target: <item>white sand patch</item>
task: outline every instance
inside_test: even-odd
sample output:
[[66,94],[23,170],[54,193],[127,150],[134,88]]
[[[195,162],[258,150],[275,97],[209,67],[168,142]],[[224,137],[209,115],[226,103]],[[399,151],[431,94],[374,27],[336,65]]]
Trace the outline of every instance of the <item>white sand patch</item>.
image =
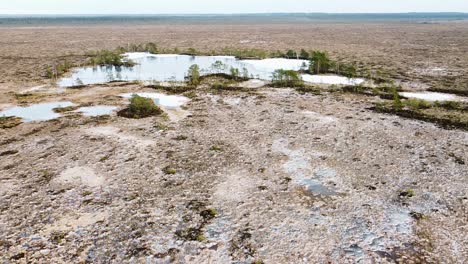
[[97,187],[103,185],[105,181],[105,178],[95,173],[94,170],[88,167],[74,167],[64,170],[58,177],[54,178],[51,182],[52,185],[58,184],[59,185],[76,186],[85,185],[91,187]]
[[326,115],[323,115],[319,113],[311,111],[304,111],[301,113],[305,116],[315,120],[321,123],[332,123],[337,121],[337,119],[335,117]]
[[70,231],[75,230],[80,227],[86,227],[105,220],[108,216],[108,212],[97,212],[93,213],[72,213],[64,216],[60,219],[51,224],[44,227],[43,233],[48,234],[58,231]]
[[93,127],[86,130],[86,132],[93,135],[104,136],[108,138],[120,141],[126,143],[130,143],[134,145],[136,144],[141,147],[145,147],[146,146],[151,145],[155,142],[153,140],[141,138],[123,133],[119,128],[110,126],[102,126],[98,127]]
[[222,178],[222,182],[218,185],[214,193],[214,201],[219,200],[236,203],[246,200],[256,187],[255,181],[253,179],[247,172],[243,171],[232,173],[226,173],[224,178]]

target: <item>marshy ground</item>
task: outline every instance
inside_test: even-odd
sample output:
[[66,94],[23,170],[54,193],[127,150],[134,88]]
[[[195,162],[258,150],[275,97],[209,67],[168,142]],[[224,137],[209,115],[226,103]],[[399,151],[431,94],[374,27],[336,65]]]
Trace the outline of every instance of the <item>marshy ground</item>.
[[[375,103],[381,99],[359,93],[331,92],[325,86],[319,94],[288,88],[211,89],[206,80],[197,89],[182,93],[192,100],[179,109],[165,109],[166,115],[131,120],[120,116],[89,117],[66,111],[59,119],[0,127],[0,260],[7,263],[53,263],[70,262],[123,263],[356,263],[464,263],[468,260],[467,218],[468,133],[462,129],[445,129],[434,124],[374,111]],[[119,96],[126,93],[162,92],[138,83],[117,82],[74,89],[55,88],[43,77],[46,65],[65,58],[75,62],[85,62],[85,52],[135,42],[154,41],[165,47],[212,49],[230,46],[267,49],[310,48],[328,50],[335,56],[352,58],[384,67],[409,90],[439,87],[452,80],[454,89],[466,89],[468,24],[461,22],[434,24],[375,24],[179,25],[86,26],[76,25],[34,27],[0,27],[0,111],[15,105],[63,101],[70,101],[77,105],[104,105],[124,108],[128,101]],[[433,68],[443,68],[434,75]]]

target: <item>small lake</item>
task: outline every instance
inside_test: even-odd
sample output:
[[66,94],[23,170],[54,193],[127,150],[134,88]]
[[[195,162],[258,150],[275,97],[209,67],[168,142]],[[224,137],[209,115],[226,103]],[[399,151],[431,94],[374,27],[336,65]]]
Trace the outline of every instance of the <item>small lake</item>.
[[20,106],[11,108],[4,111],[0,112],[0,116],[13,116],[17,117],[22,118],[24,122],[40,121],[44,121],[53,119],[61,117],[62,115],[53,111],[54,108],[57,108],[73,106],[74,104],[70,102],[52,102],[50,103],[45,103],[30,105],[32,106],[22,107]]
[[71,76],[63,78],[59,81],[59,86],[64,87],[68,87],[83,84],[94,84],[103,83],[115,80],[132,81],[155,81],[159,82],[174,81],[184,81],[190,66],[196,63],[200,68],[200,73],[203,75],[217,73],[224,73],[229,74],[231,68],[235,68],[239,69],[241,76],[245,68],[249,77],[260,79],[270,80],[273,71],[277,69],[300,70],[302,66],[308,67],[309,62],[305,60],[289,59],[242,60],[239,60],[232,56],[196,56],[169,54],[127,53],[125,57],[139,64],[132,67],[101,66],[95,67],[85,67],[74,70]]
[[305,82],[322,84],[349,85],[357,85],[361,84],[365,82],[365,79],[359,78],[348,78],[343,76],[331,75],[316,75],[304,74],[300,76],[302,77],[302,78]]
[[[297,59],[272,58],[260,60],[241,60],[237,59],[233,56],[197,56],[170,54],[152,54],[135,52],[137,53],[126,53],[124,57],[137,63],[137,65],[130,67],[102,66],[92,67],[86,67],[75,69],[69,77],[62,78],[58,83],[60,87],[70,87],[72,86],[104,83],[117,80],[124,81],[143,81],[152,82],[185,81],[189,67],[195,64],[199,65],[201,75],[220,73],[230,74],[230,68],[237,68],[242,77],[246,71],[249,78],[265,80],[271,80],[273,71],[280,69],[297,71],[308,68],[310,61]],[[345,77],[335,76],[308,75],[306,74],[301,77],[307,82],[331,84],[355,84],[361,80],[351,80]]]

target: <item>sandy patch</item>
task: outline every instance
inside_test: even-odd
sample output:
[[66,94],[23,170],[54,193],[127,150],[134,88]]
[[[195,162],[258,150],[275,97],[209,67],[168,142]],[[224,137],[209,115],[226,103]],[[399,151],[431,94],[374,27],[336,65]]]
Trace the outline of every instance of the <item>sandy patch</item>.
[[92,168],[86,167],[74,167],[65,170],[56,178],[52,180],[51,184],[79,186],[80,185],[85,185],[91,187],[96,187],[100,186],[104,184],[105,178],[96,174]]

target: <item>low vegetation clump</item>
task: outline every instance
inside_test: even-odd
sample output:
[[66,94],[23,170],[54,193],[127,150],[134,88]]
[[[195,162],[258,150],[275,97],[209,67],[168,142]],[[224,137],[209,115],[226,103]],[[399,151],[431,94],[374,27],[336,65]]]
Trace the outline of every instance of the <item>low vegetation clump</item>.
[[12,117],[0,116],[0,128],[3,129],[7,129],[15,127],[21,124],[22,122],[21,118],[16,117]]
[[199,84],[200,82],[200,69],[198,65],[196,64],[192,64],[194,65],[191,65],[188,71],[188,81],[190,85],[195,85],[195,86]]
[[234,56],[239,59],[263,59],[268,58],[270,54],[267,51],[259,49],[245,49],[227,48],[223,48],[219,54],[211,54],[214,55],[222,55],[220,54]]
[[210,147],[210,151],[222,151],[222,148],[218,145],[214,145]]
[[73,111],[79,108],[76,106],[69,106],[67,107],[59,107],[52,109],[54,112],[59,113],[63,113]]
[[52,79],[56,79],[68,72],[69,72],[70,69],[74,67],[74,64],[69,62],[70,61],[65,60],[65,61],[57,63],[46,68],[46,72],[45,74],[47,78]]
[[139,96],[135,94],[130,98],[130,104],[127,109],[120,110],[117,115],[129,118],[142,118],[159,115],[164,112],[156,105],[152,99]]
[[417,99],[402,99],[395,90],[393,97],[393,100],[379,103],[376,103],[374,108],[377,112],[390,113],[409,118],[435,123],[447,129],[457,128],[461,129],[468,130],[468,105],[458,102],[433,102]]
[[317,95],[320,95],[321,93],[320,89],[314,86],[309,86],[303,85],[305,86],[297,87],[296,89],[299,93],[303,93],[304,94],[309,93]]
[[195,241],[202,242],[206,241],[206,237],[203,235],[203,231],[199,228],[186,228],[188,229],[177,230],[175,234],[176,234],[177,237],[186,241]]
[[177,171],[174,167],[168,166],[167,166],[163,168],[163,172],[168,175],[172,175],[177,173]]
[[147,52],[152,54],[156,54],[160,53],[160,49],[158,48],[157,44],[152,42],[149,42],[145,44],[130,44],[126,46],[128,47],[120,47],[117,49],[123,53],[128,52]]
[[19,104],[28,104],[32,103],[37,102],[42,98],[45,97],[45,94],[35,93],[15,93],[14,96],[16,100],[17,100]]
[[90,53],[87,55],[91,57],[89,60],[89,64],[95,66],[101,66],[110,65],[119,67],[121,66],[130,67],[135,65],[134,61],[129,60],[125,60],[122,56],[123,52],[118,49],[114,51],[108,50],[102,50],[95,52]]
[[302,79],[299,74],[295,71],[291,70],[286,70],[281,69],[274,71],[274,72],[272,76],[272,81],[271,85],[274,87],[303,87],[304,83]]
[[209,208],[209,209],[204,210],[200,212],[200,216],[202,216],[204,220],[205,221],[209,221],[213,219],[217,216],[218,212],[217,210],[213,208]]

